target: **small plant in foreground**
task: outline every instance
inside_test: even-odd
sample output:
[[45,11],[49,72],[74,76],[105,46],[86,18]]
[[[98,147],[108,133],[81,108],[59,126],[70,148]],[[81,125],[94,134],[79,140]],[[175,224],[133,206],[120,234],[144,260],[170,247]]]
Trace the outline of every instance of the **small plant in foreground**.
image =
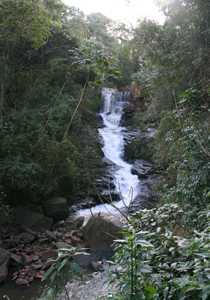
[[[51,266],[44,275],[42,279],[42,281],[47,280],[45,279],[50,278],[50,282],[53,283],[57,277],[57,276],[61,276],[63,282],[64,282],[64,278],[62,272],[64,266],[69,266],[70,270],[77,276],[81,278],[82,278],[82,270],[77,263],[74,262],[74,258],[73,257],[76,253],[77,248],[73,247],[69,248],[71,249],[63,248],[58,250],[60,250],[56,259],[51,258],[47,260],[46,264],[50,263],[52,264]],[[47,295],[41,298],[40,298],[36,300],[54,299],[58,299],[59,297],[59,290],[57,284],[55,288],[50,288],[48,291]],[[70,300],[66,288],[64,283],[64,288],[67,299]],[[81,252],[79,252],[80,254],[89,255],[89,254]]]

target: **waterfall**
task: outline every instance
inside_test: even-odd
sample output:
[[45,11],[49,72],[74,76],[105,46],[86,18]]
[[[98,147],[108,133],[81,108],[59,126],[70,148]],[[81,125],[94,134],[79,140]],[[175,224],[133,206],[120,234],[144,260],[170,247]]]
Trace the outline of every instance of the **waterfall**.
[[[139,180],[137,175],[131,174],[132,165],[124,161],[123,158],[125,142],[124,138],[126,133],[126,128],[121,126],[121,118],[124,113],[122,109],[130,104],[129,99],[130,95],[127,93],[118,92],[117,90],[108,88],[103,88],[102,92],[102,96],[104,99],[104,103],[103,110],[100,114],[103,119],[103,128],[99,128],[99,133],[103,140],[104,145],[102,149],[104,153],[105,159],[112,166],[110,171],[115,185],[116,191],[120,196],[121,201],[115,201],[114,203],[118,208],[122,208],[124,204],[129,205],[130,201],[134,199],[137,195],[139,190]],[[93,213],[106,212],[106,208],[112,212],[116,211],[109,203],[104,205],[98,205],[91,209]],[[86,215],[89,209],[79,212],[80,215]]]

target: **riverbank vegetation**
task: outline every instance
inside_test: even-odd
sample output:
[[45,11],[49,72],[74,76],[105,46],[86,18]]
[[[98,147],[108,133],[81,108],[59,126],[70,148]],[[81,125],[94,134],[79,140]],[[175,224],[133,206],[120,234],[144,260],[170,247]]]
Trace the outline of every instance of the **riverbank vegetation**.
[[[209,89],[210,83],[209,62],[209,30],[210,4],[206,1],[181,1],[177,0],[162,3],[162,9],[167,17],[163,26],[147,20],[141,21],[133,32],[133,38],[130,43],[134,52],[138,57],[140,68],[132,77],[138,96],[143,96],[149,108],[142,113],[136,113],[133,117],[133,123],[143,129],[151,124],[156,125],[157,133],[153,144],[148,144],[148,151],[153,155],[154,169],[160,180],[156,187],[162,194],[157,208],[153,210],[145,210],[137,212],[134,216],[136,227],[129,226],[123,241],[119,241],[121,249],[115,256],[116,262],[122,266],[121,275],[112,277],[111,282],[118,282],[118,293],[112,292],[104,299],[210,299],[209,279],[209,184],[210,174],[209,170],[210,148],[209,104],[210,96]],[[134,145],[141,150],[141,141],[137,139]]]
[[[154,172],[159,179],[159,184],[154,188],[161,193],[157,209],[135,212],[135,227],[129,228],[116,259],[121,265],[128,264],[119,278],[119,289],[121,294],[112,295],[113,299],[208,299],[210,293],[209,282],[209,210],[208,206],[210,194],[210,124],[209,111],[210,89],[210,3],[206,0],[188,0],[160,1],[160,6],[166,17],[165,23],[160,25],[151,20],[140,20],[134,28],[113,21],[99,13],[86,16],[78,9],[66,6],[58,0],[39,1],[11,0],[0,0],[0,129],[0,208],[11,207],[17,203],[39,203],[51,196],[60,195],[70,199],[75,192],[88,187],[85,169],[89,170],[93,179],[100,170],[100,161],[101,155],[97,139],[93,138],[96,126],[95,113],[101,107],[100,86],[123,87],[132,91],[134,99],[144,96],[144,109],[136,108],[128,122],[141,130],[152,125],[157,131],[153,144],[148,144],[146,149],[152,158]],[[142,158],[141,141],[137,139],[135,143],[135,158]]]

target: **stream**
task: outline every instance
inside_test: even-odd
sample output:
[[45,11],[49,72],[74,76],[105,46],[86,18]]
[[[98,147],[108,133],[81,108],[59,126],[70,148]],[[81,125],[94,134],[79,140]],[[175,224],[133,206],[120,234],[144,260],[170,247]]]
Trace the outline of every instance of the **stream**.
[[[103,110],[100,114],[103,120],[103,127],[99,129],[99,133],[102,137],[103,143],[104,160],[110,165],[110,175],[113,179],[112,182],[114,183],[116,191],[119,195],[120,201],[113,201],[114,205],[121,209],[125,208],[125,205],[129,206],[130,202],[133,201],[138,194],[141,186],[138,176],[131,173],[132,165],[124,161],[123,159],[125,143],[125,138],[128,133],[126,127],[121,126],[122,117],[124,113],[122,109],[130,104],[130,92],[125,92],[123,93],[111,88],[103,88],[102,92],[102,96],[104,99],[104,105]],[[114,213],[118,213],[116,209],[110,204],[102,204],[91,208],[93,214],[101,213],[102,215],[110,212]],[[91,213],[89,209],[84,209],[76,213],[76,216],[84,216],[89,219]]]

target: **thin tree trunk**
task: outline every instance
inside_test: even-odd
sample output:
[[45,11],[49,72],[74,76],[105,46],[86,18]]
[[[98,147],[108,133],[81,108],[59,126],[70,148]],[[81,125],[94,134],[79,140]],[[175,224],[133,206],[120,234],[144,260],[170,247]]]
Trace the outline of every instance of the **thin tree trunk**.
[[3,101],[4,103],[3,94],[3,85],[0,81],[0,127],[2,127],[3,123]]
[[84,92],[86,87],[88,83],[89,78],[89,74],[88,74],[85,85],[84,86],[82,90],[82,92],[80,98],[80,99],[75,110],[74,111],[70,121],[67,128],[65,133],[63,137],[63,140],[66,138],[67,134],[72,123],[74,117],[78,109],[83,98]]

